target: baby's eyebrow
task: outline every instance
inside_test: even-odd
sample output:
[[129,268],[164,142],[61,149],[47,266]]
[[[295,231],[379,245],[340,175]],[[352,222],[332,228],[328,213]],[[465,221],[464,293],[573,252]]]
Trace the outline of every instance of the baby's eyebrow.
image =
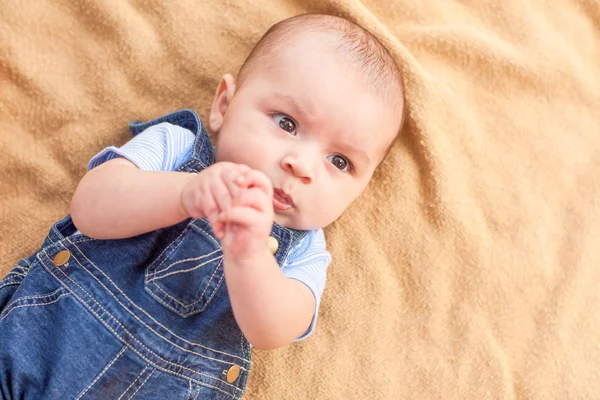
[[310,110],[305,109],[298,104],[294,98],[288,95],[283,94],[279,93],[274,93],[273,96],[282,101],[283,101],[291,107],[295,113],[300,115],[302,119],[307,120],[311,119],[310,114],[311,116]]
[[356,148],[347,143],[339,142],[335,143],[335,147],[343,149],[344,154],[345,153],[350,153],[354,154],[355,157],[361,158],[364,162],[368,164],[370,163],[370,159],[367,154],[367,153],[362,150]]

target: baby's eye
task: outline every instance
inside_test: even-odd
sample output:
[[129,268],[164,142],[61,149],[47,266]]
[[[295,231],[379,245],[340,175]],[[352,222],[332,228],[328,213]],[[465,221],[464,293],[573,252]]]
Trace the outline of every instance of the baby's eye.
[[349,161],[345,158],[343,156],[337,155],[332,155],[327,157],[327,161],[328,160],[337,168],[343,172],[350,172],[351,170],[351,165]]
[[283,114],[275,114],[274,113],[273,118],[276,124],[283,130],[293,135],[297,134],[296,133],[296,123],[289,117]]

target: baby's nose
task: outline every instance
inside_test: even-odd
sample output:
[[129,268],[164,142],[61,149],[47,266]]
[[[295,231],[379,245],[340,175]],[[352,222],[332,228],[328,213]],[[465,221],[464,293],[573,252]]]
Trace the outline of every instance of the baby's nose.
[[288,172],[300,179],[303,183],[307,184],[311,183],[313,178],[312,175],[311,168],[305,163],[300,162],[297,158],[291,157],[285,157],[282,161],[282,167]]

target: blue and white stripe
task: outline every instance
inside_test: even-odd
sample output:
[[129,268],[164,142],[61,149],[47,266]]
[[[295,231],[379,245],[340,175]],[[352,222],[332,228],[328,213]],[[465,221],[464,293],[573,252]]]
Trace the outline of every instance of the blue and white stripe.
[[92,158],[87,166],[89,170],[113,158],[122,157],[127,159],[136,165],[139,169],[147,171],[172,171],[191,155],[195,136],[192,132],[184,128],[168,123],[161,123],[151,127],[140,133],[120,147],[111,146],[106,148]]
[[[126,158],[142,170],[149,171],[172,171],[191,155],[195,136],[192,132],[184,128],[167,123],[160,123],[149,128],[140,133],[120,147],[111,146],[106,148],[92,158],[88,165],[88,171],[111,159],[119,157]],[[330,254],[326,249],[326,244],[323,231],[319,229],[311,231],[291,249],[282,266],[282,272],[289,278],[303,282],[311,290],[315,297],[316,305],[312,321],[308,330],[296,340],[304,339],[312,333],[315,327],[321,298],[325,286],[327,268],[331,260]]]
[[297,340],[303,339],[310,335],[314,329],[317,320],[321,297],[325,287],[327,268],[331,260],[331,255],[326,249],[326,242],[323,232],[320,228],[319,230],[311,230],[299,243],[295,245],[286,258],[282,266],[282,272],[289,278],[298,280],[307,285],[315,297],[315,311],[309,329],[301,336]]

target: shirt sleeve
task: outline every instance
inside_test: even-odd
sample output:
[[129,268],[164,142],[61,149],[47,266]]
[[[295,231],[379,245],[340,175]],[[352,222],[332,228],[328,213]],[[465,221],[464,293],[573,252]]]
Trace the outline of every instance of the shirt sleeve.
[[111,146],[106,148],[92,158],[88,165],[88,171],[111,159],[119,157],[125,158],[137,166],[140,170],[149,171],[173,171],[185,160],[190,156],[196,136],[189,130],[169,123],[161,123],[150,127],[137,135],[120,147]]
[[326,272],[331,260],[331,255],[326,249],[326,244],[323,230],[311,230],[290,252],[287,257],[282,266],[282,271],[286,277],[297,280],[305,284],[312,292],[315,298],[315,308],[312,321],[306,332],[296,339],[296,341],[301,340],[309,336],[315,329],[321,297],[325,287],[326,279]]

